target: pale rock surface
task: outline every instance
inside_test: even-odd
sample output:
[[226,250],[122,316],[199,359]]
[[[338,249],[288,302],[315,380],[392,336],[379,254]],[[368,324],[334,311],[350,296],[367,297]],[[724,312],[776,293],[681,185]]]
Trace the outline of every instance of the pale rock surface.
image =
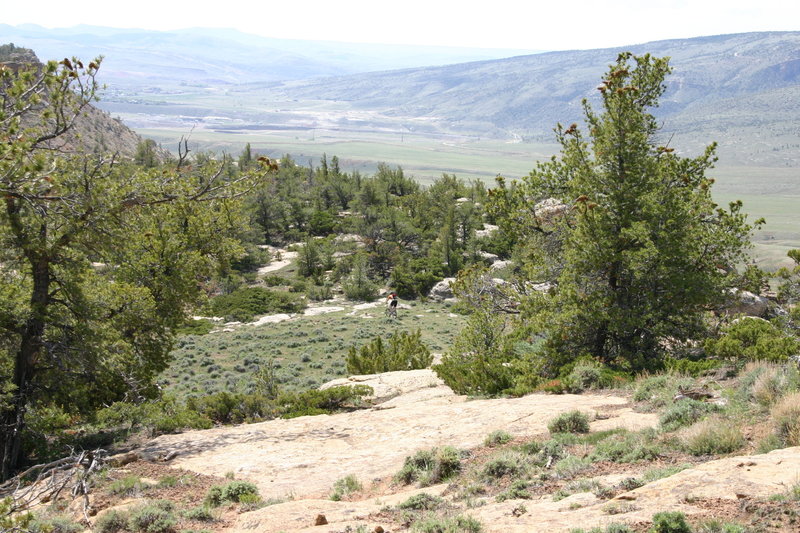
[[[688,515],[705,514],[707,509],[691,504],[692,498],[717,498],[733,500],[756,497],[765,498],[785,491],[795,483],[800,475],[800,448],[795,447],[753,456],[727,458],[708,462],[620,495],[610,501],[599,501],[592,494],[575,495],[554,503],[551,498],[537,501],[523,501],[528,511],[519,517],[511,516],[510,510],[522,500],[511,500],[501,503],[492,503],[466,512],[483,523],[487,532],[527,533],[532,531],[565,532],[578,526],[588,529],[598,526],[603,527],[613,522],[630,524],[649,521],[657,511],[680,511]],[[611,515],[605,511],[610,505],[631,510]],[[582,507],[570,510],[570,503],[580,503]]]
[[624,398],[607,395],[530,395],[526,397],[468,401],[466,397],[456,395],[443,385],[431,386],[439,381],[431,370],[409,371],[407,377],[370,377],[361,383],[373,383],[381,394],[393,395],[395,391],[408,391],[372,408],[334,415],[311,416],[160,436],[146,445],[142,454],[157,456],[172,451],[178,454],[171,462],[172,466],[203,473],[222,476],[233,470],[237,477],[257,483],[263,498],[280,498],[292,493],[296,498],[325,498],[337,479],[353,473],[363,483],[390,477],[400,469],[406,457],[419,450],[446,445],[467,449],[479,446],[490,431],[502,429],[516,436],[530,436],[547,433],[546,423],[559,414],[576,409],[603,414],[608,417],[591,424],[594,428],[655,426],[657,415],[634,413]]
[[345,310],[345,307],[335,306],[320,306],[318,307],[310,307],[304,310],[303,315],[306,316],[313,316],[330,313],[337,312]]
[[484,224],[482,229],[474,231],[477,238],[488,237],[500,228],[496,225],[488,224]]
[[[480,446],[488,433],[501,428],[519,438],[547,433],[546,424],[560,413],[577,409],[597,415],[591,425],[593,432],[622,426],[633,430],[657,426],[657,415],[634,412],[625,398],[612,395],[530,395],[525,397],[470,401],[453,393],[429,369],[352,377],[327,384],[365,384],[374,388],[374,408],[327,416],[305,417],[161,436],[148,443],[140,453],[145,456],[161,456],[170,451],[179,453],[169,464],[187,470],[222,476],[232,471],[237,477],[257,484],[264,499],[291,497],[290,501],[242,514],[230,531],[336,532],[365,526],[369,532],[379,525],[386,531],[402,530],[401,524],[386,523],[378,513],[383,506],[396,505],[419,491],[441,496],[447,485],[416,489],[370,490],[385,485],[403,464],[404,458],[421,449],[450,445],[466,450]],[[708,512],[687,497],[735,499],[768,496],[786,491],[800,479],[800,448],[790,448],[761,455],[720,459],[702,464],[605,501],[589,493],[574,494],[555,503],[550,495],[535,500],[486,501],[485,505],[461,510],[481,521],[486,532],[566,532],[575,527],[589,528],[617,522],[633,524],[649,521],[654,513],[669,510],[693,515]],[[334,482],[352,473],[366,488],[359,501],[334,502],[328,499]],[[629,474],[624,472],[596,478],[606,485],[614,484]],[[316,515],[324,514],[329,524],[324,527],[313,525]],[[512,511],[522,503],[527,511],[518,517]],[[617,506],[622,512],[609,515],[607,506]]]

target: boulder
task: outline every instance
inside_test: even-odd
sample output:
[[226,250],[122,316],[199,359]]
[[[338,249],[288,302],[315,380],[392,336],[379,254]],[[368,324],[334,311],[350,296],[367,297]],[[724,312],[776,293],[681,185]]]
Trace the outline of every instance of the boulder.
[[446,278],[433,286],[429,293],[428,297],[432,300],[437,302],[441,302],[449,299],[453,299],[454,295],[452,290],[451,283],[455,282],[457,278]]
[[536,204],[534,210],[537,219],[540,224],[545,223],[553,223],[555,218],[566,214],[570,211],[570,206],[554,198],[548,198]]
[[728,300],[722,312],[731,315],[740,315],[762,317],[767,314],[770,306],[768,299],[748,291],[733,289],[728,290]]

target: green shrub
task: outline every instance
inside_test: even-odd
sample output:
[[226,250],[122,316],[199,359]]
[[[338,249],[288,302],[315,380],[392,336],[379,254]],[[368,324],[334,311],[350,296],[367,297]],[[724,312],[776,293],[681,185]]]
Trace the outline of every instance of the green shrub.
[[562,479],[569,479],[574,477],[579,473],[590,467],[591,461],[585,458],[579,458],[575,456],[568,456],[555,463],[553,469],[556,476]]
[[195,320],[191,319],[175,330],[175,333],[179,335],[205,335],[212,331],[215,326],[213,321],[206,319],[201,319]]
[[445,481],[461,470],[461,453],[453,447],[446,446],[439,448],[434,448],[430,450],[421,450],[406,458],[403,467],[395,476],[395,480],[404,484],[419,482],[420,486],[428,486]]
[[657,444],[653,443],[649,443],[643,435],[634,433],[614,435],[598,443],[590,456],[591,461],[610,461],[620,463],[629,463],[638,461],[651,460],[656,458],[660,455],[661,451]]
[[481,533],[483,530],[481,523],[475,519],[468,516],[458,515],[449,517],[427,516],[413,523],[411,527],[411,531],[422,533]]
[[[574,393],[578,393],[586,390],[613,387],[618,385],[627,381],[627,376],[617,371],[611,369],[590,358],[581,358],[573,365],[568,365],[561,369],[561,385],[564,390]],[[565,374],[566,369],[570,371]]]
[[[62,516],[55,516],[48,518],[41,518],[37,517],[30,525],[30,529],[25,533],[79,533],[84,531],[85,527],[69,518]],[[9,531],[5,529],[0,529],[2,531]]]
[[188,519],[191,520],[209,522],[213,521],[216,519],[212,510],[208,505],[202,505],[187,510],[183,512],[183,516]]
[[272,418],[276,415],[276,407],[274,402],[264,394],[258,393],[247,394],[243,393],[233,393],[225,391],[215,393],[196,398],[192,397],[187,400],[187,408],[216,423],[223,424],[235,424]]
[[351,474],[347,476],[339,479],[334,484],[330,499],[334,501],[339,501],[350,494],[362,490],[362,484],[357,479],[355,475]]
[[210,506],[217,507],[226,502],[239,503],[242,496],[247,495],[258,495],[258,488],[252,483],[244,481],[232,481],[225,485],[216,485],[211,487],[205,498],[205,503]]
[[257,315],[263,315],[277,313],[296,313],[302,311],[305,307],[305,303],[296,295],[286,292],[272,290],[261,287],[245,287],[237,289],[231,293],[215,297],[210,302],[211,310],[214,316],[223,316],[228,320],[245,322],[251,320]]
[[493,479],[498,479],[506,476],[510,476],[514,477],[522,475],[528,471],[529,464],[525,456],[515,451],[505,450],[493,456],[485,463],[481,471],[482,475],[486,478]]
[[405,501],[399,504],[398,507],[404,510],[412,510],[416,511],[427,510],[427,511],[434,510],[443,504],[444,500],[437,496],[424,493],[420,493],[410,497]]
[[510,442],[513,438],[513,436],[507,432],[503,430],[496,430],[487,435],[484,441],[484,446],[491,447],[495,447]]
[[391,274],[389,285],[394,288],[401,298],[413,298],[426,297],[434,285],[444,278],[441,265],[435,261],[428,257],[419,258],[411,259],[408,264],[404,264],[396,265]]
[[706,419],[689,428],[684,436],[686,450],[691,454],[697,456],[701,455],[724,454],[736,451],[744,446],[745,440],[740,429],[731,423],[715,419]]
[[686,522],[684,513],[676,511],[674,512],[662,512],[654,514],[652,518],[653,524],[649,531],[651,533],[692,533],[691,529]]
[[128,523],[128,514],[123,512],[113,510],[100,516],[95,523],[94,530],[97,533],[117,533],[127,531]]
[[173,508],[171,503],[163,500],[137,507],[131,510],[128,521],[128,528],[135,533],[168,533],[174,531],[177,522],[176,518],[172,512]]
[[141,482],[140,478],[136,476],[128,476],[110,483],[108,490],[111,494],[119,495],[124,497],[137,495],[145,491],[149,487]]
[[354,261],[350,272],[342,282],[342,290],[345,296],[351,300],[369,302],[374,300],[377,296],[377,285],[373,282],[369,276],[369,272],[367,261],[365,257],[359,255]]
[[283,418],[294,418],[300,416],[327,414],[343,409],[349,406],[359,405],[363,401],[363,397],[373,394],[373,389],[365,385],[356,385],[352,386],[337,386],[322,390],[313,389],[299,393],[281,393],[277,400],[278,408]]
[[679,428],[693,424],[707,414],[719,411],[720,407],[714,404],[699,401],[691,399],[684,399],[676,402],[667,408],[659,418],[659,422],[663,430],[668,431],[673,431]]
[[309,300],[315,301],[319,301],[330,300],[333,296],[332,291],[332,287],[327,284],[321,286],[317,285],[312,285],[307,289],[306,294]]
[[419,369],[427,368],[433,360],[430,350],[421,340],[421,332],[419,328],[415,333],[401,332],[391,335],[385,344],[381,337],[376,337],[373,341],[357,350],[354,346],[350,348],[346,361],[348,374],[355,375],[371,374],[391,371]]
[[722,361],[715,359],[705,359],[695,360],[684,358],[678,358],[666,357],[664,363],[666,370],[674,374],[686,375],[696,377],[706,374],[718,368],[723,364]]
[[97,423],[102,427],[116,427],[122,425],[128,426],[131,430],[140,429],[146,429],[153,435],[172,432],[182,429],[208,429],[213,425],[211,420],[177,400],[174,396],[166,395],[160,399],[138,404],[123,402],[116,402],[97,412]]
[[433,365],[433,369],[446,385],[458,394],[481,395],[497,395],[514,389],[522,372],[520,362],[522,354],[518,351],[518,346],[506,334],[506,319],[500,314],[477,311],[470,315],[467,324],[457,338],[452,348],[445,353],[440,364]]
[[794,335],[783,331],[771,323],[763,320],[746,317],[733,323],[723,330],[722,334],[719,338],[706,340],[704,347],[707,353],[719,357],[738,360],[751,361],[759,360],[777,362],[786,360],[790,356],[800,351],[800,342]]
[[531,484],[529,481],[523,480],[516,480],[511,483],[508,489],[497,496],[496,501],[501,502],[510,499],[531,499],[532,497],[531,493],[527,490]]
[[645,402],[651,410],[657,410],[671,403],[679,389],[688,388],[694,385],[694,380],[690,378],[682,377],[669,374],[661,374],[642,379],[638,382],[633,395],[634,402]]
[[768,407],[778,402],[785,394],[798,391],[800,387],[800,374],[796,365],[790,364],[759,363],[755,365],[751,364],[745,368],[745,372],[740,382],[740,393],[746,398],[750,399],[763,406]]
[[548,430],[552,433],[589,433],[589,418],[586,414],[576,410],[560,414],[560,415],[548,423]]
[[241,494],[239,498],[240,509],[244,512],[252,511],[262,507],[267,504],[261,498],[259,494]]

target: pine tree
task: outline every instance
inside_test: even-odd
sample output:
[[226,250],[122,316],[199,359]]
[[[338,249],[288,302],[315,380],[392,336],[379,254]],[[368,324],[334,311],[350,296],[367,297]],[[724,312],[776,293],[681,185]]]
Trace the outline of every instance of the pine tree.
[[725,273],[744,259],[751,230],[738,202],[723,210],[714,203],[710,192],[714,180],[705,175],[716,160],[713,143],[698,158],[679,157],[672,148],[658,141],[659,125],[650,111],[665,91],[664,79],[670,71],[668,59],[622,53],[599,86],[603,111],[597,114],[586,100],[583,104],[588,137],[575,125],[555,128],[562,154],[538,166],[514,190],[503,187],[494,192],[493,201],[507,209],[502,222],[517,229],[524,237],[519,240],[538,244],[528,249],[524,267],[532,282],[554,281],[552,293],[532,295],[523,305],[528,322],[537,325],[546,340],[546,366],[554,367],[586,354],[624,367],[645,368],[657,363],[665,338],[687,339],[703,332],[703,313],[719,302],[732,278]]

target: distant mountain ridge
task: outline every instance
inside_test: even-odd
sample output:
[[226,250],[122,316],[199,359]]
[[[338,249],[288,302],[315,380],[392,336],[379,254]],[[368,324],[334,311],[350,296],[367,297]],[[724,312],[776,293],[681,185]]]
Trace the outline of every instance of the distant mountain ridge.
[[[800,117],[800,32],[760,32],[659,41],[607,49],[553,52],[437,67],[418,68],[313,80],[294,81],[262,88],[265,98],[277,101],[347,102],[391,120],[401,117],[426,120],[426,126],[434,125],[443,132],[479,134],[492,137],[543,140],[552,140],[552,129],[557,122],[568,124],[582,119],[581,99],[599,103],[597,88],[604,72],[621,51],[670,57],[674,72],[667,80],[668,89],[656,114],[664,120],[664,133],[694,150],[713,140],[724,141],[726,150],[741,163],[752,164],[764,159],[774,162],[784,156],[787,164],[800,164],[800,148],[798,144]],[[785,154],[763,153],[786,150]],[[753,139],[759,139],[754,145],[747,144]]]
[[34,49],[42,57],[94,57],[101,54],[106,57],[102,75],[109,85],[163,87],[193,83],[232,84],[294,80],[429,65],[437,65],[531,53],[531,50],[509,50],[364,44],[267,38],[226,29],[199,28],[171,31],[157,31],[86,26],[50,29],[31,24],[16,26],[0,24],[0,42],[11,42]]

